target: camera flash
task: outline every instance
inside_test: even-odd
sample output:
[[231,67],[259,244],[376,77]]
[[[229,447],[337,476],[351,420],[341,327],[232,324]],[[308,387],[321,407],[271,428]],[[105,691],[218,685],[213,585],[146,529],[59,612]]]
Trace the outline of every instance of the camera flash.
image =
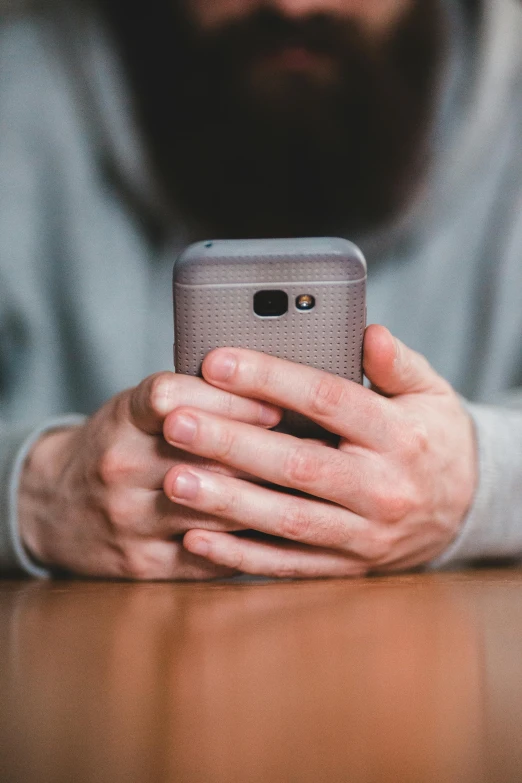
[[303,311],[311,310],[315,305],[315,299],[312,295],[304,294],[296,297],[296,309]]

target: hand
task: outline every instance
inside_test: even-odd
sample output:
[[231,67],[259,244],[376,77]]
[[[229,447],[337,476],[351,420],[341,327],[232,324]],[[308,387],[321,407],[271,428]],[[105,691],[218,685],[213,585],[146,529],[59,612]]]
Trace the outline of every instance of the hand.
[[175,502],[282,539],[250,540],[223,533],[193,529],[184,536],[184,547],[214,563],[254,574],[302,577],[345,576],[406,569],[429,561],[439,555],[456,536],[472,501],[476,480],[476,449],[472,422],[449,384],[438,376],[423,357],[402,345],[384,327],[370,326],[365,335],[364,370],[374,388],[370,389],[313,369],[249,351],[223,348],[208,355],[202,368],[205,380],[224,390],[300,412],[342,438],[337,449],[318,443],[302,442],[289,435],[259,429],[245,423],[227,422],[213,414],[186,407],[166,416],[164,430],[168,443],[257,476],[266,481],[300,491],[308,496],[290,495],[194,467],[175,466],[165,475],[165,493]]
[[210,386],[202,379],[165,373],[149,377],[133,390],[124,392],[111,400],[82,426],[47,434],[34,446],[23,472],[19,497],[20,531],[26,547],[43,564],[90,576],[147,579],[207,579],[231,573],[229,568],[214,565],[183,548],[180,537],[190,528],[213,530],[239,530],[243,524],[173,505],[165,496],[162,487],[165,475],[172,465],[205,468],[206,472],[221,471],[230,477],[243,475],[234,470],[187,454],[166,444],[161,433],[165,416],[178,406],[188,404],[209,414],[237,420],[252,428],[274,426],[281,418],[280,412],[270,405],[242,398]]

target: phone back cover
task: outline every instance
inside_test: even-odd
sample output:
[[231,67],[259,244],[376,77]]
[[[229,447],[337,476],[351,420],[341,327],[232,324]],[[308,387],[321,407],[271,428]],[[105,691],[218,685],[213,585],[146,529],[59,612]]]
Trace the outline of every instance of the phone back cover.
[[[362,382],[362,351],[366,312],[365,292],[366,263],[359,249],[349,241],[338,239],[219,241],[193,245],[184,252],[175,265],[174,277],[175,327],[175,368],[178,373],[200,375],[202,360],[215,347],[245,347],[327,371],[357,382]],[[277,289],[287,291],[290,309],[280,317],[264,318],[254,314],[253,295],[262,289]],[[281,428],[299,436],[324,437],[326,432],[297,414],[287,411]],[[296,297],[310,293],[315,299],[315,307],[309,311],[299,311],[295,305]]]
[[[217,347],[246,347],[328,371],[358,382],[362,381],[362,346],[365,323],[365,298],[366,264],[358,248],[349,241],[338,239],[219,241],[193,245],[180,256],[174,270],[175,330],[176,335],[175,368],[180,373],[198,375],[206,353]],[[289,311],[278,318],[261,318],[253,312],[253,296],[262,289],[280,289],[288,292]],[[299,311],[295,306],[296,297],[310,293],[315,299],[315,307],[309,311]]]

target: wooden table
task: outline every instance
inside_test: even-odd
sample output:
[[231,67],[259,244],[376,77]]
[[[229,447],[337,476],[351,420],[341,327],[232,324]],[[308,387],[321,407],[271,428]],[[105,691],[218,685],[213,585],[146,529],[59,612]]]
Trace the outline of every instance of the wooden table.
[[522,779],[522,570],[503,570],[454,574],[413,575],[357,581],[290,582],[254,585],[143,584],[76,582],[0,582],[0,780],[4,783],[285,783],[388,782],[407,783],[519,783]]

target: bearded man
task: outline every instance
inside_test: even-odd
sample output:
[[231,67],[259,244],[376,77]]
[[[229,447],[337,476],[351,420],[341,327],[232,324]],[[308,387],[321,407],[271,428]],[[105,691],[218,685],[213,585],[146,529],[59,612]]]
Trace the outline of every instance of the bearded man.
[[[522,379],[520,290],[522,243],[522,160],[518,132],[522,111],[522,10],[514,0],[155,0],[145,9],[117,0],[54,2],[41,9],[23,9],[6,19],[0,31],[0,461],[0,563],[4,574],[18,569],[42,578],[56,572],[142,579],[208,579],[241,573],[265,576],[351,576],[423,566],[431,568],[488,558],[518,559],[522,552],[522,415],[516,408]],[[252,351],[224,349],[209,354],[198,379],[168,373],[171,352],[170,273],[175,253],[192,239],[327,235],[350,237],[361,246],[369,262],[369,322],[364,344],[364,367],[371,389]],[[340,437],[338,449],[272,431],[285,408],[301,411]]]

